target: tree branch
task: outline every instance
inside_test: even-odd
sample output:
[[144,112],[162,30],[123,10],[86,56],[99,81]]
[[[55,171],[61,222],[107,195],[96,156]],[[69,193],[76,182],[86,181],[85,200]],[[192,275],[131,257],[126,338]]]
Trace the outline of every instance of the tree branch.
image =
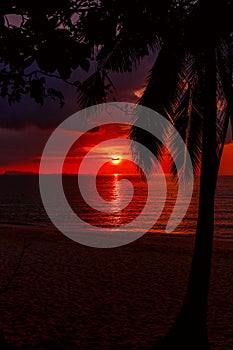
[[40,74],[48,77],[53,78],[60,80],[61,80],[65,83],[71,86],[75,87],[79,86],[77,84],[67,80],[65,80],[58,75],[50,73],[47,73],[43,71],[39,70],[35,70],[27,74],[23,74],[24,77],[29,77],[29,78],[33,76],[34,75]]

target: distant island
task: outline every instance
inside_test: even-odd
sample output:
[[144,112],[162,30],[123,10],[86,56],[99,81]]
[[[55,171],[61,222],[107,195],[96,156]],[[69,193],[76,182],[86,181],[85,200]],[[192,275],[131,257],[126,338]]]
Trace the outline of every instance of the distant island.
[[26,171],[12,170],[7,170],[2,174],[5,175],[13,175],[11,176],[18,175],[36,175],[36,173],[28,171],[24,172]]

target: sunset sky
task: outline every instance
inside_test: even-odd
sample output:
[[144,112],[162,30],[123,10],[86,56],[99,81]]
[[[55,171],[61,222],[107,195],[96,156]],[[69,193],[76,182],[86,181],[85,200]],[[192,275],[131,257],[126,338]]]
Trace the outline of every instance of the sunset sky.
[[[38,172],[41,155],[46,142],[53,131],[63,120],[79,110],[76,93],[73,88],[57,82],[52,82],[53,86],[60,87],[65,93],[65,106],[61,109],[58,103],[51,100],[47,100],[43,107],[37,105],[26,96],[21,103],[9,107],[7,101],[3,100],[0,101],[1,112],[0,125],[0,145],[1,149],[0,166],[0,173],[4,173],[8,171]],[[153,60],[150,56],[145,58],[141,66],[138,71],[122,75],[112,74],[112,78],[117,88],[117,100],[125,102],[136,102],[143,90],[147,74],[152,64]],[[85,152],[90,149],[104,138],[127,137],[128,129],[115,130],[113,127],[107,130],[100,129],[95,133],[90,133],[76,150],[76,156],[71,156],[66,163],[66,172],[73,172]],[[123,159],[126,149],[117,147],[113,145],[108,149],[102,149],[97,152],[93,158],[93,163],[95,157],[101,157],[104,161],[108,162],[108,167],[104,171],[129,173],[135,169],[122,161],[118,164],[111,163],[111,158],[115,156]],[[228,142],[225,147],[220,170],[220,175],[233,175],[233,164],[232,160],[233,152],[233,144],[228,136]],[[53,173],[53,165],[56,160],[56,157],[48,162],[48,173]],[[84,73],[80,72],[76,72],[80,80],[80,74],[85,78]]]

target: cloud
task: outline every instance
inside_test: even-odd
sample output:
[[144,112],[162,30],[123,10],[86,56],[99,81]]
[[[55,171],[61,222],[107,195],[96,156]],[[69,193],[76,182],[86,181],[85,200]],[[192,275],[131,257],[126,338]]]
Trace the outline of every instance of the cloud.
[[52,131],[44,131],[37,129],[39,128],[31,127],[24,130],[12,130],[0,129],[0,147],[1,151],[0,164],[0,171],[13,166],[21,165],[23,164],[28,165],[38,163],[38,156],[40,156],[42,152],[46,142],[51,132]]
[[9,106],[7,100],[1,100],[0,105],[0,128],[11,129],[21,129],[33,126],[35,126],[41,129],[49,129],[57,127],[60,123],[70,115],[74,113],[77,108],[76,99],[77,99],[74,92],[72,89],[65,87],[65,95],[67,95],[66,102],[63,108],[61,108],[58,102],[50,99],[46,100],[43,106],[37,104],[32,100],[28,97],[23,97],[20,103]]

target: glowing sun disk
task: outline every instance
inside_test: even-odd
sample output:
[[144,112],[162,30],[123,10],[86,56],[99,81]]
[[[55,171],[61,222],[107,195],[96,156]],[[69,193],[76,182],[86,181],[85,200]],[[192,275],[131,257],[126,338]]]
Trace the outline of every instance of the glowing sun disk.
[[112,162],[112,163],[116,165],[120,163],[121,159],[119,157],[115,156],[114,157],[113,156],[111,160]]

